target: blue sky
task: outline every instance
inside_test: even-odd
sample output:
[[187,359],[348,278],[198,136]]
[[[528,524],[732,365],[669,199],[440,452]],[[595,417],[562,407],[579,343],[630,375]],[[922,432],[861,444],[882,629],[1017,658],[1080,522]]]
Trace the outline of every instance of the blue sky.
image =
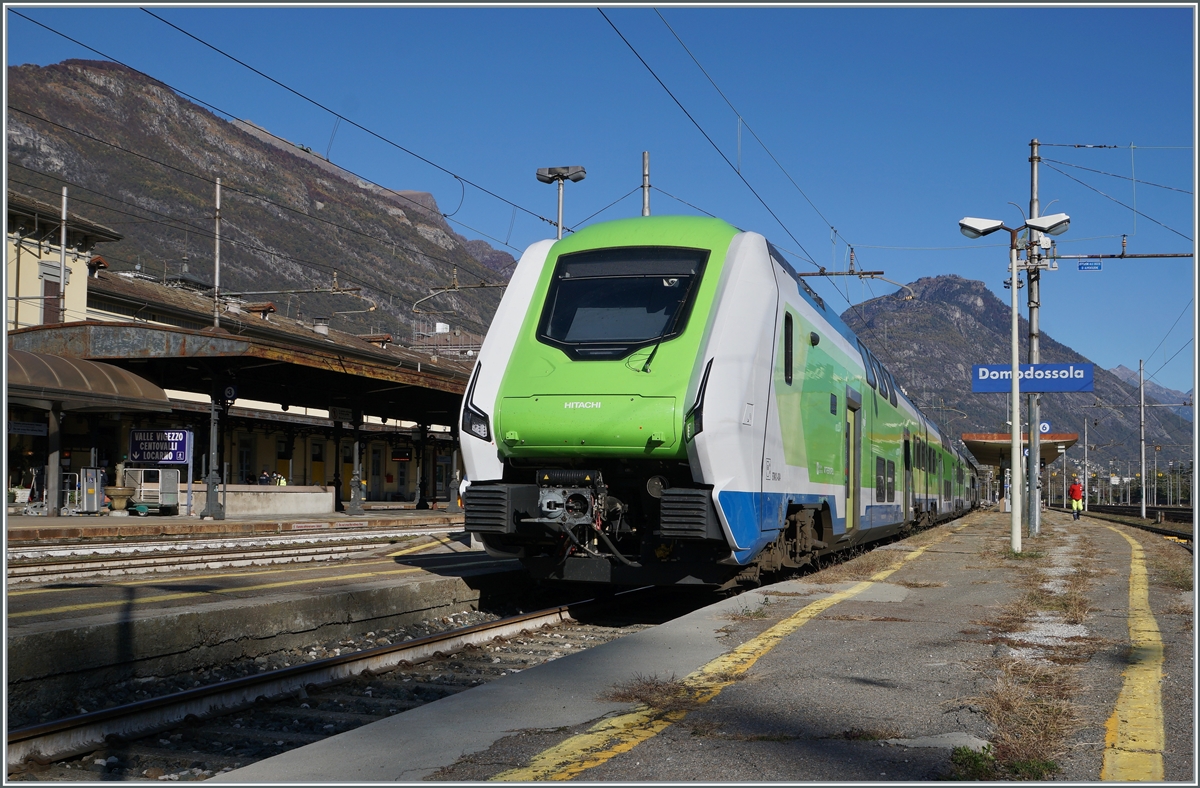
[[[1193,7],[687,7],[427,8],[405,7],[149,7],[163,18],[394,143],[381,142],[134,7],[12,5],[6,5],[5,42],[8,65],[100,57],[81,43],[318,153],[383,186],[432,192],[459,232],[514,253],[554,233],[555,189],[535,180],[539,166],[583,165],[588,178],[566,186],[565,225],[639,215],[642,151],[650,151],[653,214],[708,212],[766,236],[794,256],[798,270],[845,269],[851,244],[860,269],[881,270],[896,283],[950,272],[982,281],[1006,303],[1007,234],[971,241],[959,234],[957,220],[970,214],[1020,224],[1030,201],[1029,141],[1043,142],[1039,194],[1043,213],[1069,212],[1073,224],[1057,245],[1064,255],[1120,253],[1123,234],[1131,254],[1192,252],[1195,244],[1195,20]],[[1107,368],[1145,362],[1156,383],[1183,391],[1193,388],[1196,320],[1194,259],[1104,260],[1101,272],[1080,272],[1075,259],[1042,276],[1041,329]],[[888,283],[842,279],[809,281],[839,308],[895,290]],[[16,11],[76,40],[79,45],[19,17]],[[462,184],[454,174],[520,207]]]

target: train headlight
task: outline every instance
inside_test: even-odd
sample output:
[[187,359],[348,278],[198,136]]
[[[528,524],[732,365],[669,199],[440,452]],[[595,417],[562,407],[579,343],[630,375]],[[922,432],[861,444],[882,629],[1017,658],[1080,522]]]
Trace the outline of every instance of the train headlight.
[[692,407],[686,414],[684,420],[684,435],[686,441],[691,441],[703,431],[703,415],[704,399],[708,380],[712,365],[712,358],[707,364],[698,390],[695,402]]
[[490,423],[487,415],[473,405],[473,395],[481,368],[481,364],[477,364],[473,374],[464,399],[461,427],[462,432],[470,434],[484,441],[490,441],[491,436],[490,429]]
[[490,424],[487,416],[468,405],[464,408],[462,422],[461,426],[463,431],[471,434],[485,441],[490,441]]

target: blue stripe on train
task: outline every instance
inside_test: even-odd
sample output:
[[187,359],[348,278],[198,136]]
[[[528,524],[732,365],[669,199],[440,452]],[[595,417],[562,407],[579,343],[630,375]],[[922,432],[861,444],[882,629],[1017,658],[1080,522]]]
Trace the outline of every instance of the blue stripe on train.
[[[832,511],[836,511],[830,496],[813,494],[758,492],[723,490],[717,494],[716,502],[725,516],[734,539],[733,554],[738,564],[747,564],[765,547],[775,540],[783,523],[789,503],[821,505],[828,502]],[[901,504],[869,505],[861,518],[860,527],[866,529],[894,523],[902,519]],[[837,535],[845,534],[845,517],[833,517],[833,533]]]

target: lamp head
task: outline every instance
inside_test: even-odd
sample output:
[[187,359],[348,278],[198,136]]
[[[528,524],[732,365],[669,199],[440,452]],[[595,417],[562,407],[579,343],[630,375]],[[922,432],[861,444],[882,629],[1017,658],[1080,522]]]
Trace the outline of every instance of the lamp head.
[[584,167],[580,166],[568,166],[563,167],[539,168],[536,173],[537,179],[544,183],[551,183],[557,180],[569,180],[573,182],[577,182],[583,180],[586,175],[586,171]]
[[1026,222],[1026,226],[1038,231],[1055,236],[1060,235],[1068,229],[1070,222],[1070,217],[1064,213],[1054,214],[1030,219]]
[[963,235],[969,238],[974,239],[985,236],[1002,228],[1003,224],[1003,220],[995,220],[971,217],[966,217],[959,221],[960,230]]

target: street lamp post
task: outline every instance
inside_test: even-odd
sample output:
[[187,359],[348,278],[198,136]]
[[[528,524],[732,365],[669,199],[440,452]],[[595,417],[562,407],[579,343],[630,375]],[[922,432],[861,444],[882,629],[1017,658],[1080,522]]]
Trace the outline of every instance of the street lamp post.
[[[1018,228],[1007,228],[1001,220],[966,217],[959,222],[960,230],[966,237],[974,239],[982,237],[999,230],[1007,230],[1010,235],[1011,317],[1011,380],[1012,384],[1011,465],[1012,484],[1010,489],[1011,503],[1011,550],[1016,553],[1021,553],[1021,512],[1020,503],[1021,461],[1019,361],[1019,305],[1018,300],[1019,278],[1018,254],[1019,244],[1018,235],[1022,229],[1031,229],[1051,235],[1059,235],[1068,228],[1070,220],[1068,216],[1060,213],[1028,220]],[[1030,456],[1030,463],[1038,463],[1038,458]],[[1038,425],[1030,424],[1031,433]],[[1036,487],[1030,493],[1036,496]]]
[[557,238],[561,241],[563,222],[563,202],[564,182],[568,180],[575,182],[583,180],[586,175],[585,167],[579,166],[539,168],[536,173],[537,179],[544,183],[558,182]]

